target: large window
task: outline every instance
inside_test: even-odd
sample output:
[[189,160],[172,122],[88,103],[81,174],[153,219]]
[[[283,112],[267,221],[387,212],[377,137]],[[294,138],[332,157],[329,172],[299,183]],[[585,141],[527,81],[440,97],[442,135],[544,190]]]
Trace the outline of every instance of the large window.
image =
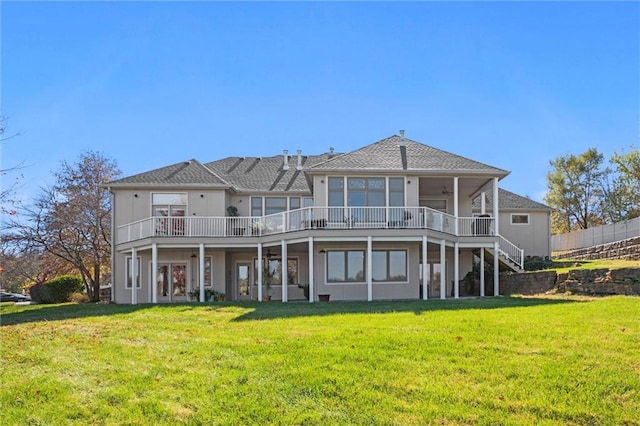
[[358,250],[332,251],[327,251],[327,282],[365,282],[365,260],[364,251]]
[[[251,216],[255,217],[280,213],[289,210],[295,210],[300,209],[301,203],[300,197],[251,197]],[[305,203],[306,205],[306,198]]]
[[[133,280],[132,271],[132,257],[126,257],[126,288],[131,289]],[[141,262],[140,257],[137,257],[136,268],[136,288],[141,288],[140,276],[141,272],[140,270]]]
[[168,217],[183,217],[186,215],[187,203],[187,193],[152,193],[152,206],[153,216]]
[[407,252],[404,250],[387,250],[389,251],[374,250],[372,253],[372,277],[373,281],[402,282],[407,282]]
[[331,214],[335,216],[329,219],[333,221],[344,220],[351,220],[355,223],[360,222],[379,222],[387,220],[385,207],[405,207],[405,186],[403,177],[395,177],[389,178],[377,177],[328,177],[328,206],[333,207],[348,206],[351,217],[343,217],[341,209],[333,209]]

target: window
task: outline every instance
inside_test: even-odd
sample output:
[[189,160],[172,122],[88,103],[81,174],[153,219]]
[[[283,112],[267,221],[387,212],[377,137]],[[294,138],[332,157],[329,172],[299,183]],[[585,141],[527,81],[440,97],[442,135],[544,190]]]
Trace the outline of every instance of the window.
[[345,251],[327,251],[327,282],[365,282],[364,264],[364,251],[359,250]]
[[207,287],[211,287],[212,285],[212,257],[210,256],[205,256],[204,269],[204,286]]
[[172,216],[184,217],[186,215],[187,199],[187,193],[152,193],[152,206],[153,216],[167,217]]
[[155,218],[160,218],[156,220],[156,231],[158,235],[184,235],[185,227],[185,219],[187,208],[187,193],[152,193],[152,213]]
[[[271,277],[271,285],[280,285],[282,282],[282,262],[281,258],[270,258],[268,259],[263,259],[263,265],[268,264],[268,270]],[[298,258],[288,258],[287,263],[287,284],[294,284],[298,283]],[[254,285],[257,285],[258,267],[257,259],[254,259]],[[264,279],[264,273],[263,275],[263,281]]]
[[262,210],[262,197],[252,197],[251,200],[251,216],[255,217],[263,215]]
[[269,215],[283,212],[287,210],[287,197],[265,197],[265,215]]
[[289,198],[289,210],[296,210],[301,208],[301,204],[300,199],[299,197],[293,197]]
[[389,178],[389,207],[401,207],[405,205],[404,194],[404,178]]
[[385,206],[385,178],[348,178],[348,193],[347,198],[349,206],[363,206],[372,207]]
[[372,253],[372,277],[373,281],[381,281],[396,282],[400,281],[405,282],[407,281],[407,252],[404,250],[392,250],[384,251],[374,250]]
[[529,214],[511,214],[511,224],[518,225],[528,225],[529,223]]
[[[126,257],[126,277],[127,279],[126,284],[126,288],[131,289],[132,287],[132,257]],[[141,288],[140,275],[140,266],[141,262],[140,257],[137,257],[136,268],[136,288]]]
[[[256,217],[280,213],[289,210],[295,210],[300,209],[301,203],[300,197],[251,197],[251,216]],[[308,199],[305,198],[305,208]],[[264,206],[264,213],[263,210],[263,204]]]

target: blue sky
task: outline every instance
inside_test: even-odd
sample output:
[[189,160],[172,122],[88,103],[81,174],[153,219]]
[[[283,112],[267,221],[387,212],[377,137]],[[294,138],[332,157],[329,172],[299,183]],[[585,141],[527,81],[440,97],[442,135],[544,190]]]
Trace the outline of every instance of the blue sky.
[[228,156],[267,156],[300,149],[306,154],[352,150],[404,130],[411,139],[511,171],[500,186],[540,201],[545,191],[549,160],[570,153],[578,154],[594,146],[606,155],[638,145],[640,134],[640,2],[409,2],[405,3],[325,2],[192,2],[1,2],[2,114],[10,118],[5,136],[18,132],[22,134],[2,144],[2,169],[24,162],[22,192],[27,199],[41,186],[53,183],[52,174],[63,160],[75,161],[81,152],[95,149],[116,160],[125,176],[194,158],[205,162]]

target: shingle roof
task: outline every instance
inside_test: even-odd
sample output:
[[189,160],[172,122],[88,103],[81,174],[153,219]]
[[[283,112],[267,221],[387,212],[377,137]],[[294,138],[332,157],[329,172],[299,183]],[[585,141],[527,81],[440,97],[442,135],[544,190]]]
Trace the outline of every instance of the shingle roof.
[[[283,155],[271,157],[230,157],[205,164],[209,169],[222,176],[235,188],[239,191],[250,191],[259,192],[278,191],[301,192],[311,193],[310,184],[304,172],[296,169],[297,163],[297,155],[290,156],[288,170],[283,170]],[[322,155],[302,156],[302,165],[305,170],[313,165],[328,159],[331,154],[320,154]]]
[[302,156],[303,171],[297,169],[297,155],[289,155],[289,170],[283,170],[283,156],[263,157],[229,157],[204,164],[195,160],[191,160],[124,178],[111,183],[112,186],[147,185],[167,185],[218,186],[227,187],[240,192],[288,192],[311,193],[311,183],[309,174],[339,171],[406,171],[467,174],[487,174],[493,176],[505,176],[509,172],[395,135],[349,153],[343,154],[328,153]]
[[477,173],[486,173],[503,176],[508,175],[507,171],[453,154],[409,139],[395,135],[356,150],[327,160],[312,167],[311,171],[320,171],[327,172],[343,170],[382,171],[398,170],[419,171]]
[[[498,199],[499,197],[499,211],[508,210],[541,210],[552,211],[554,209],[546,205],[516,194],[501,188],[499,188]],[[493,207],[493,192],[486,192],[486,209],[488,210]],[[472,207],[473,211],[480,211],[481,207],[481,202],[480,195],[473,200]]]
[[219,176],[196,160],[193,159],[150,171],[123,178],[110,183],[111,186],[140,184],[145,185],[151,185],[155,184],[164,185],[206,185],[229,186],[227,182]]

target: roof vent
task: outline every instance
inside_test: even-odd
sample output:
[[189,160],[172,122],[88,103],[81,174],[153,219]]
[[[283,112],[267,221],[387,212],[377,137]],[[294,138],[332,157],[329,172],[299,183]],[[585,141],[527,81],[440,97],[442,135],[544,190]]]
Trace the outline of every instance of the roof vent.
[[283,153],[283,170],[287,170],[289,169],[288,160],[289,155],[288,154],[288,150],[284,150]]
[[400,146],[405,146],[405,139],[404,134],[405,136],[405,130],[399,130],[400,138],[400,143],[399,141]]
[[334,154],[334,147],[329,147],[329,150],[330,154]]
[[302,170],[302,150],[297,150],[297,164],[296,169],[298,170]]

